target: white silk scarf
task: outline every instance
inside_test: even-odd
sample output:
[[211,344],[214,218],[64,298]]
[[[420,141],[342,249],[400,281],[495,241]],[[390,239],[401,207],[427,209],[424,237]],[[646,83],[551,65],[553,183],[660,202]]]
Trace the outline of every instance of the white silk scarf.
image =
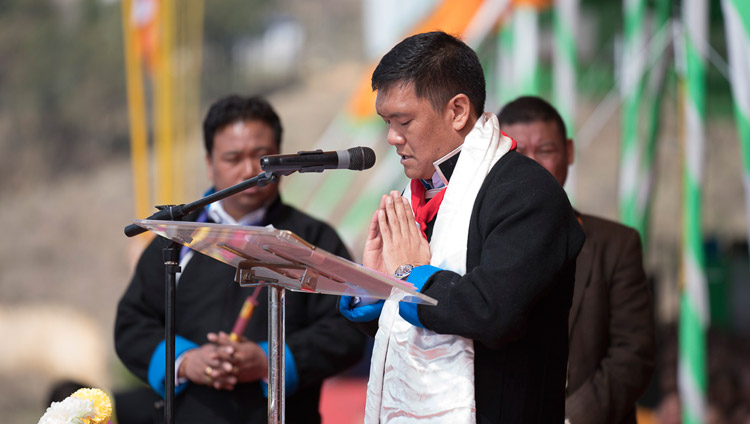
[[[400,317],[398,307],[401,296],[392,295],[385,303],[381,313],[371,360],[365,415],[365,424],[428,423],[460,423],[472,424],[476,422],[474,391],[474,341],[456,335],[438,334],[430,330],[414,326]],[[476,196],[484,180],[496,162],[511,149],[512,139],[501,135],[496,115],[484,112],[464,141],[458,161],[452,174],[437,216],[430,243],[431,265],[463,275],[466,271],[466,255],[469,223]],[[411,189],[408,184],[403,196],[411,200]]]

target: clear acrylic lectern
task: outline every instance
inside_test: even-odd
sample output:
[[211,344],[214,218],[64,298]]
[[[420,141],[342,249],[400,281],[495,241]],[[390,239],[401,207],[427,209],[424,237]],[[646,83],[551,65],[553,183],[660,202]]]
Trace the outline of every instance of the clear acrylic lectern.
[[235,281],[242,286],[265,285],[269,287],[269,390],[268,423],[278,424],[284,422],[284,296],[286,289],[303,292],[386,299],[394,292],[403,292],[405,302],[436,305],[437,301],[423,294],[416,292],[411,284],[370,269],[315,247],[291,232],[272,228],[156,220],[134,220],[135,224],[163,237],[184,245],[236,268]]

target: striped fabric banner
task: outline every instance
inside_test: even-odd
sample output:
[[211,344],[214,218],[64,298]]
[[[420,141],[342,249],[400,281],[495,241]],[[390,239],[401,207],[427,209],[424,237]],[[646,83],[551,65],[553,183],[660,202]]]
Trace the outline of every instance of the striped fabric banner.
[[683,224],[682,273],[683,283],[680,298],[678,366],[678,387],[682,403],[682,422],[686,424],[704,423],[706,419],[707,374],[706,369],[706,332],[710,318],[709,313],[702,231],[701,206],[703,174],[705,99],[705,49],[707,45],[708,23],[708,6],[706,0],[684,0],[682,6],[682,55],[684,122],[683,135],[685,154],[683,178]]
[[519,93],[518,87],[515,84],[513,77],[514,73],[513,66],[513,62],[514,36],[511,24],[513,15],[512,12],[506,15],[506,19],[501,25],[497,33],[497,52],[495,68],[496,90],[495,95],[500,107],[515,99]]
[[133,0],[122,0],[121,6],[125,60],[125,68],[128,108],[130,128],[131,169],[133,181],[133,195],[135,207],[135,217],[147,217],[152,211],[149,174],[148,122],[144,79],[142,71],[146,58],[142,48],[138,44],[139,36]]
[[[576,118],[575,114],[577,99],[577,66],[576,33],[578,18],[579,0],[557,0],[555,4],[554,15],[554,98],[555,105],[560,113],[567,128],[567,137],[574,139],[576,130]],[[572,202],[575,203],[575,183],[576,178],[575,165],[570,166],[565,188]]]
[[625,224],[633,227],[637,227],[636,205],[638,169],[640,161],[640,150],[638,134],[639,123],[638,114],[642,93],[642,78],[645,65],[644,57],[641,53],[644,47],[645,21],[645,12],[646,4],[645,0],[624,0],[624,43],[622,61],[622,76],[621,93],[623,100],[621,127],[622,136],[621,145],[619,185],[619,202],[620,218]]
[[650,70],[648,83],[644,93],[644,106],[648,108],[648,115],[646,125],[645,145],[639,167],[637,194],[635,201],[636,227],[641,234],[644,250],[648,248],[649,226],[653,189],[655,182],[654,167],[658,137],[662,122],[661,108],[664,95],[666,75],[671,64],[668,55],[662,53],[672,36],[670,20],[672,0],[656,0],[652,26],[654,35],[649,47],[650,59],[657,57],[655,66]]
[[722,6],[725,24],[730,75],[736,122],[741,149],[748,229],[748,237],[750,241],[750,77],[750,17],[750,3],[746,0],[722,0]]
[[515,7],[511,24],[513,35],[513,68],[514,82],[519,91],[517,95],[539,95],[538,73],[539,49],[539,13],[536,6],[525,2]]

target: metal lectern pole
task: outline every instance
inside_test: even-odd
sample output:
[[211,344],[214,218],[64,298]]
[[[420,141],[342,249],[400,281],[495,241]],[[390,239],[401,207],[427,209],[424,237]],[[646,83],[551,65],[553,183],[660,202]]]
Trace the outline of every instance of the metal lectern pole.
[[179,254],[180,248],[178,243],[167,239],[163,248],[163,256],[165,267],[165,359],[165,399],[164,420],[165,424],[173,424],[175,407],[174,401],[175,397],[175,313],[176,287],[176,274],[181,271],[179,264]]
[[285,324],[285,288],[269,284],[269,308],[268,312],[269,334],[269,370],[268,399],[268,424],[283,424],[285,420]]

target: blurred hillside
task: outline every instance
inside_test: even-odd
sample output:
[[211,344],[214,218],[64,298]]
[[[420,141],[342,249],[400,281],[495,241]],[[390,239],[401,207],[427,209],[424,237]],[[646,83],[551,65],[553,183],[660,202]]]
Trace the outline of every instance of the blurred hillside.
[[[113,354],[112,333],[116,303],[128,283],[134,254],[140,244],[123,236],[122,229],[134,219],[132,178],[129,160],[129,131],[125,83],[121,8],[118,2],[94,1],[7,0],[0,3],[0,197],[3,205],[0,220],[9,224],[0,246],[0,333],[7,346],[0,350],[0,415],[6,423],[36,422],[49,404],[47,396],[52,381],[69,377],[107,390],[134,383]],[[269,94],[285,124],[285,147],[291,151],[314,143],[348,96],[348,91],[361,73],[360,57],[359,6],[357,2],[249,1],[212,2],[205,10],[204,51],[201,97],[204,104],[231,92]],[[251,59],[265,33],[279,22],[292,22],[303,31],[304,39],[290,68],[281,73]],[[201,150],[195,154],[196,194],[207,186]],[[202,150],[200,133],[189,137]]]
[[[0,221],[5,224],[0,251],[0,335],[6,344],[0,351],[0,415],[6,423],[36,422],[48,404],[45,393],[54,379],[69,377],[111,390],[134,383],[115,358],[112,343],[112,328],[116,304],[128,282],[138,243],[124,237],[122,230],[134,217],[120,3],[109,0],[3,0],[0,4]],[[277,108],[285,127],[284,150],[290,152],[310,148],[319,140],[368,68],[363,51],[360,2],[345,0],[228,0],[205,5],[200,114],[212,100],[231,92],[266,94]],[[704,231],[714,247],[712,281],[750,281],[746,257],[728,255],[746,240],[745,209],[738,144],[726,79],[715,65],[708,72],[709,96],[704,205]],[[654,210],[646,263],[658,300],[658,318],[664,322],[674,321],[679,277],[682,156],[675,77],[670,75],[663,109]],[[621,3],[583,0],[586,37],[581,46],[579,129],[586,124],[616,83],[614,60],[621,20]],[[578,146],[576,206],[583,211],[617,220],[617,183],[621,129],[619,110],[602,119],[600,131]],[[738,326],[750,320],[735,315],[750,296],[749,285],[724,285],[716,296],[720,305],[734,305],[725,320]],[[263,61],[264,43],[282,26],[299,35],[284,54]],[[195,147],[190,201],[206,187],[200,133],[192,132],[187,137]],[[712,42],[719,57],[725,57],[718,2],[712,1]],[[548,32],[543,45],[543,67],[552,62]],[[542,93],[549,93],[551,76],[542,74]],[[361,246],[350,246],[357,257]]]
[[[125,82],[121,8],[119,2],[87,0],[6,0],[0,3],[0,145],[0,192],[22,189],[33,180],[54,181],[59,175],[88,171],[111,159],[128,157],[129,132]],[[326,68],[342,59],[355,60],[360,57],[359,6],[357,2],[330,0],[316,2],[252,0],[211,3],[205,10],[203,36],[204,55],[201,92],[204,103],[231,92],[270,93],[293,84],[308,73]],[[266,67],[251,54],[257,52],[258,41],[268,34],[269,29],[284,21],[299,27],[303,40],[292,63],[281,72]]]

